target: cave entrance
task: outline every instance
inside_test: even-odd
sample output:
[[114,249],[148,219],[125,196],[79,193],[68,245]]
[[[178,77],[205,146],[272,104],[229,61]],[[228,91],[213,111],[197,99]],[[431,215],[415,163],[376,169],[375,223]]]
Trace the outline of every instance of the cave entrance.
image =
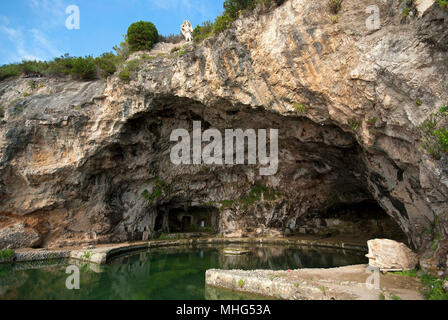
[[172,233],[194,233],[198,232],[217,233],[219,224],[218,219],[219,210],[215,208],[196,206],[187,206],[184,205],[180,206],[172,206],[161,208],[155,222],[155,231],[160,231]]
[[159,213],[156,217],[154,230],[157,231],[163,231],[163,223],[164,217],[163,213]]
[[182,231],[187,231],[191,229],[192,227],[192,217],[190,216],[182,216]]
[[380,207],[376,201],[371,200],[357,203],[339,204],[332,206],[322,213],[307,215],[299,229],[300,234],[306,234],[324,236],[335,236],[348,239],[366,240],[365,241],[376,238],[385,238],[403,242],[408,244],[408,239],[406,235],[395,220],[391,217]]

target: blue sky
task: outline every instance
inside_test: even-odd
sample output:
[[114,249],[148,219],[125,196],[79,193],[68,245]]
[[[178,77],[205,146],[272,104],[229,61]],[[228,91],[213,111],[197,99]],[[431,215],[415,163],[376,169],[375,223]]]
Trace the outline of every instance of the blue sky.
[[[194,26],[208,20],[212,20],[223,11],[222,4],[224,0],[13,0],[0,0],[0,65],[27,60],[48,60],[68,53],[73,56],[99,55],[104,52],[111,51],[113,46],[120,43],[127,31],[128,26],[133,22],[141,20],[154,22],[161,35],[179,34],[180,26],[184,20],[189,19]],[[79,7],[80,13],[80,30],[67,30],[66,25],[66,20],[69,16],[65,9],[70,5],[75,5]]]

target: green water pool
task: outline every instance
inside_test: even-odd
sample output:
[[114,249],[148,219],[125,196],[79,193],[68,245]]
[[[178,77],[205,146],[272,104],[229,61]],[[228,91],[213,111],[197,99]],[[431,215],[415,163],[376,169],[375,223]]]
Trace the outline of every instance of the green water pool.
[[[223,246],[210,246],[158,248],[115,257],[109,264],[102,266],[67,260],[24,264],[0,265],[0,299],[53,300],[67,299],[94,300],[162,300],[245,299],[262,299],[258,297],[205,287],[205,271],[212,268],[225,269],[263,269],[282,270],[302,268],[326,268],[365,263],[368,262],[363,253],[331,249],[264,245],[243,246],[251,250],[249,255],[235,256],[227,256],[222,253]],[[70,265],[78,265],[80,272],[80,290],[70,290],[66,289],[66,268]]]

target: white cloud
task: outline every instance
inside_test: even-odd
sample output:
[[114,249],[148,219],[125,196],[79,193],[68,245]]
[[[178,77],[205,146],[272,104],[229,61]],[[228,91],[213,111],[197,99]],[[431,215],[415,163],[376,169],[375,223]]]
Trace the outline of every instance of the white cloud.
[[8,25],[10,22],[8,17],[6,16],[1,15],[0,18],[0,23],[6,25]]
[[0,25],[0,32],[6,35],[8,40],[12,43],[13,50],[8,50],[8,60],[19,62],[23,60],[47,60],[61,55],[61,53],[47,38],[43,32],[36,29],[32,29],[25,32],[18,28],[12,28]]
[[65,11],[66,7],[63,0],[29,0],[28,5],[32,13],[31,17],[28,21],[28,26],[13,24],[7,16],[0,15],[0,33],[6,36],[0,37],[2,57],[4,61],[12,61],[19,62],[23,60],[48,60],[61,55],[61,53],[55,45],[49,39],[47,35],[52,33],[58,28],[65,28],[65,23],[66,15]]
[[11,51],[9,54],[12,60],[16,61],[27,60],[42,60],[34,55],[28,52],[25,48],[25,43],[23,34],[20,29],[9,28],[4,26],[0,26],[0,32],[4,34],[8,37],[9,41],[12,42],[15,48],[15,51]]
[[52,42],[48,40],[44,34],[39,30],[35,29],[30,30],[30,31],[34,38],[35,43],[41,48],[45,51],[49,53],[52,57],[59,56],[62,54],[53,44]]
[[68,4],[64,4],[63,0],[30,0],[29,5],[33,12],[36,18],[36,22],[39,28],[49,29],[57,26],[64,27],[65,25],[66,14],[65,11]]

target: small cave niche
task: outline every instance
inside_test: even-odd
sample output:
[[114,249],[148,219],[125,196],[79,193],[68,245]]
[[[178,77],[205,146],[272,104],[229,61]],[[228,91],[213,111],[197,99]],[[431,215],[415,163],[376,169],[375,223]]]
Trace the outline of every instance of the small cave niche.
[[167,207],[159,208],[157,216],[155,220],[154,230],[157,232],[170,233],[194,233],[198,232],[217,233],[219,224],[218,219],[218,209],[210,207],[194,206],[169,206]]
[[395,220],[391,217],[380,207],[376,201],[369,200],[357,203],[343,204],[339,204],[331,207],[322,213],[307,215],[299,228],[299,233],[323,236],[336,236],[361,240],[366,240],[377,238],[385,238],[408,243],[408,239],[406,235]]

